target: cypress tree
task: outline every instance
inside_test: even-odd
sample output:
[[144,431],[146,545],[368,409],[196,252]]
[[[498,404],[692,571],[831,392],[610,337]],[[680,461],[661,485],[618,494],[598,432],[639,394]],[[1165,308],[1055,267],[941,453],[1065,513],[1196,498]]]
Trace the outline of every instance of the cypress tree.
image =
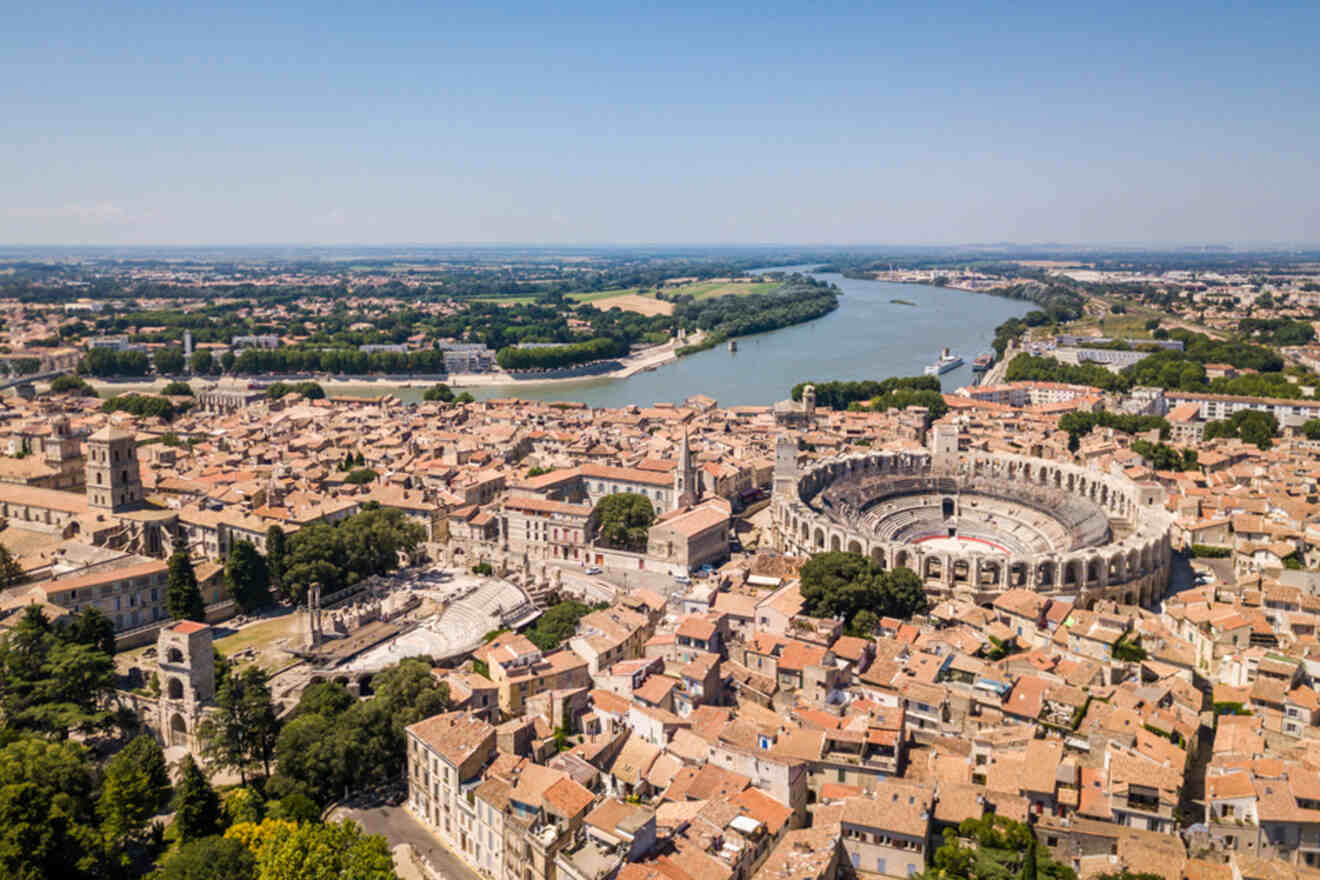
[[176,540],[172,554],[168,561],[167,590],[167,609],[174,620],[186,620],[205,621],[205,607],[185,541]]
[[184,843],[220,833],[221,803],[217,794],[190,754],[182,758],[180,778],[176,791],[175,806],[176,810],[175,821],[180,842]]

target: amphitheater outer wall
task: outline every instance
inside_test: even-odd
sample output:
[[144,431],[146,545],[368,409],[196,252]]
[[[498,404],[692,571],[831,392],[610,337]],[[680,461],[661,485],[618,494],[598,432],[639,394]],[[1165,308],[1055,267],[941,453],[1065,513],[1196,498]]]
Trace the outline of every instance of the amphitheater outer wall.
[[[959,598],[986,605],[1007,589],[1024,588],[1048,595],[1074,598],[1081,607],[1089,607],[1098,599],[1149,606],[1167,589],[1171,559],[1171,517],[1163,507],[1164,491],[1156,484],[1138,484],[1123,477],[1045,459],[977,452],[935,457],[929,452],[873,452],[830,459],[790,477],[778,472],[772,504],[774,543],[784,553],[802,556],[831,551],[847,551],[867,556],[884,568],[907,567],[919,575],[931,599]],[[1084,498],[1101,508],[1126,533],[1120,538],[1100,545],[1042,554],[1010,554],[922,550],[921,544],[885,541],[838,521],[809,502],[820,492],[838,481],[888,474],[900,476],[986,477],[1056,488]]]

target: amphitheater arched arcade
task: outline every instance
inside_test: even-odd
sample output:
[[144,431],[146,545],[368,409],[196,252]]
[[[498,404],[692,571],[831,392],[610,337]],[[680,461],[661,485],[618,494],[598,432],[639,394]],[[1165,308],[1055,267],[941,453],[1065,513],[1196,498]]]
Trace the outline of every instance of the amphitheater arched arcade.
[[1005,589],[1024,588],[1052,595],[1073,596],[1086,607],[1101,597],[1129,604],[1150,605],[1166,589],[1169,574],[1171,517],[1163,508],[1159,486],[1137,484],[1125,478],[1059,462],[975,451],[940,457],[924,452],[876,452],[846,456],[819,463],[779,486],[773,500],[773,526],[777,547],[796,556],[838,550],[868,555],[879,567],[906,567],[918,573],[932,598],[959,597],[986,604]]

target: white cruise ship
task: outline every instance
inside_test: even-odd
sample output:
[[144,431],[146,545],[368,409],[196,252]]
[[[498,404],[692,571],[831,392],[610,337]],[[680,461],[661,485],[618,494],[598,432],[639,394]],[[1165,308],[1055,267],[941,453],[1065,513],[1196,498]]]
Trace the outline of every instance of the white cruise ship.
[[963,360],[960,356],[950,353],[949,348],[945,347],[937,361],[929,365],[925,369],[925,374],[930,375],[940,375],[958,367],[963,364]]

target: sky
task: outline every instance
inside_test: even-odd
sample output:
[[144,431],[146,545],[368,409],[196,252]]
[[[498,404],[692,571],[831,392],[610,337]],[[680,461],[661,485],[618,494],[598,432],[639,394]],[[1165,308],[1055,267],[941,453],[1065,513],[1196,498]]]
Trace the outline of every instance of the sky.
[[19,3],[9,2],[0,32],[0,244],[961,244],[991,242],[1263,245],[1320,243],[1320,3],[909,3],[564,3],[322,2]]

